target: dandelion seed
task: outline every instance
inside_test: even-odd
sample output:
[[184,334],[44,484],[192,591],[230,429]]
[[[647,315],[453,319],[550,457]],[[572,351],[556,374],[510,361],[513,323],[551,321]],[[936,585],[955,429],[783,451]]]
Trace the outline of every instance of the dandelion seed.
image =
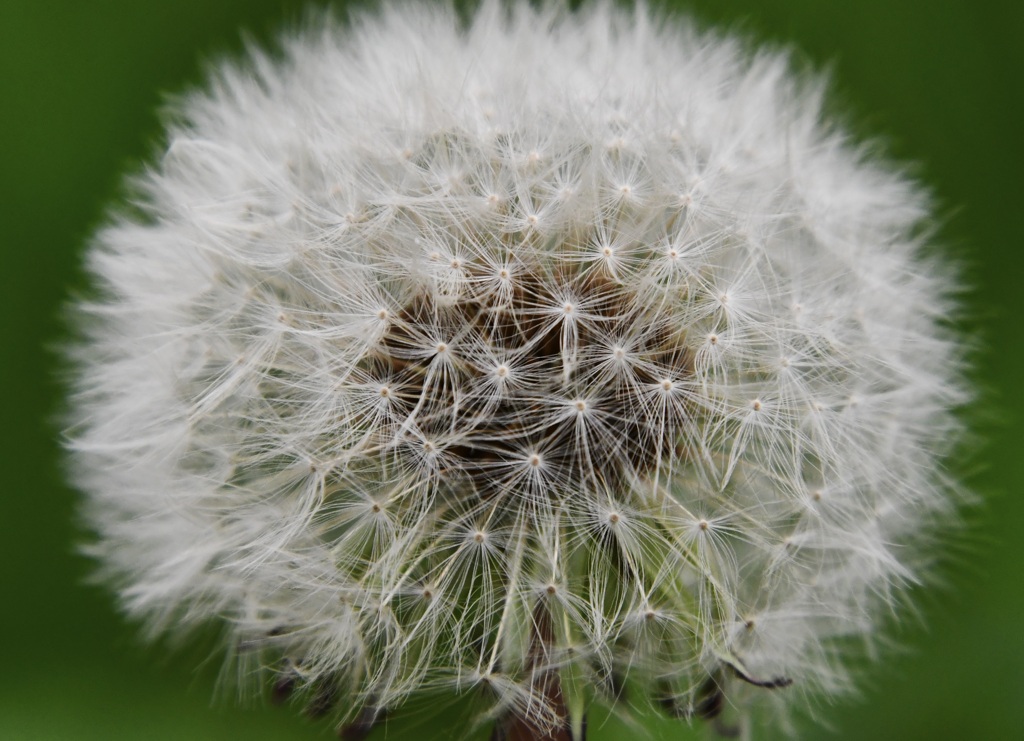
[[926,537],[948,516],[958,488],[942,465],[961,433],[955,410],[966,402],[959,340],[946,326],[956,307],[950,269],[920,252],[928,201],[919,188],[884,163],[872,163],[835,126],[823,127],[818,86],[793,79],[781,53],[744,54],[736,41],[701,35],[682,22],[599,2],[578,12],[486,1],[463,28],[448,10],[402,4],[287,39],[280,58],[254,51],[249,61],[221,66],[207,90],[182,100],[168,129],[167,155],[135,180],[139,214],[119,209],[94,241],[89,261],[100,296],[83,304],[70,452],[95,539],[90,547],[129,612],[158,635],[220,622],[247,675],[337,721],[342,736],[362,737],[412,697],[469,693],[500,736],[579,740],[589,706],[607,702],[623,712],[647,704],[722,728],[727,707],[746,732],[852,686],[846,668],[857,638],[867,645],[929,562]]

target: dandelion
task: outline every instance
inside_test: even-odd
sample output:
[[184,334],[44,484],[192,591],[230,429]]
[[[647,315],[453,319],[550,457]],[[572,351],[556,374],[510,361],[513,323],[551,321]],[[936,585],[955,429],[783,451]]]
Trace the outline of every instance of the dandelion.
[[76,305],[82,316],[69,447],[104,576],[155,636],[220,623],[241,676],[336,719],[342,734],[361,735],[411,698],[474,695],[497,738],[582,739],[589,707],[645,703],[744,734],[852,685],[848,667],[928,565],[928,537],[950,516],[957,488],[941,465],[961,431],[953,411],[966,401],[958,342],[946,325],[955,305],[950,269],[924,253],[929,212],[922,189],[849,143],[840,129],[823,123],[820,84],[794,79],[779,52],[750,54],[735,40],[695,32],[682,22],[598,3],[577,13],[487,3],[464,25],[442,8],[388,6],[343,28],[332,21],[287,37],[279,57],[253,51],[245,62],[219,66],[206,89],[183,97],[170,120],[164,156],[134,180],[134,208],[115,212],[88,254],[99,297]]

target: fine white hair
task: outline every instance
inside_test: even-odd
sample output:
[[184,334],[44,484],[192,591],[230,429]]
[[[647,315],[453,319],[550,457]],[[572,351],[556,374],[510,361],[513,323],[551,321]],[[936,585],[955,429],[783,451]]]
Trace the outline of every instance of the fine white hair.
[[724,705],[769,716],[850,687],[848,667],[929,564],[931,538],[953,514],[957,488],[943,464],[961,435],[962,345],[947,320],[956,310],[956,272],[927,250],[931,207],[922,189],[824,118],[820,79],[795,75],[783,52],[750,52],[739,40],[696,31],[682,20],[598,2],[577,12],[485,2],[465,24],[444,7],[391,4],[346,23],[323,22],[286,37],[278,54],[251,51],[243,62],[218,65],[205,88],[181,97],[169,118],[164,155],[133,180],[134,206],[114,212],[87,254],[97,295],[81,302],[69,449],[98,560],[127,612],[159,635],[213,622],[226,625],[230,652],[248,669],[348,725],[397,708],[412,696],[480,690],[484,718],[576,734],[582,707],[613,702],[622,684],[685,717],[713,718]]

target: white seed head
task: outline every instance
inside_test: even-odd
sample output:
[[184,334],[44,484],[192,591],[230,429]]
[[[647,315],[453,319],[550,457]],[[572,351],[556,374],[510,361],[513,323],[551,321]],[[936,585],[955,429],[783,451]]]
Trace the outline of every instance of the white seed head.
[[82,304],[71,453],[95,540],[91,548],[129,611],[158,633],[224,622],[236,653],[320,709],[333,696],[342,725],[396,709],[414,693],[476,691],[497,723],[543,731],[577,721],[587,704],[615,702],[609,687],[624,680],[654,703],[670,700],[683,715],[706,717],[726,703],[745,717],[847,689],[846,656],[900,604],[893,596],[928,564],[927,537],[950,511],[955,490],[942,466],[960,431],[954,410],[965,403],[957,338],[948,331],[952,270],[920,252],[928,200],[912,182],[847,144],[844,132],[822,126],[818,87],[793,80],[780,53],[745,54],[739,43],[604,3],[577,13],[485,3],[465,29],[444,9],[406,5],[288,38],[281,54],[220,67],[207,89],[178,104],[162,159],[136,179],[138,212],[117,214],[96,237],[88,258],[99,298]]

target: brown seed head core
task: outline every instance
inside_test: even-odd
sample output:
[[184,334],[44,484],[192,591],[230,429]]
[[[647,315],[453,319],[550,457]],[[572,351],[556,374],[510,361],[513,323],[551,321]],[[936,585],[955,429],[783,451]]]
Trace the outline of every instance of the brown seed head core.
[[[430,460],[440,478],[451,484],[461,479],[482,495],[507,487],[519,468],[532,469],[546,486],[564,490],[598,490],[637,480],[667,457],[680,454],[683,447],[679,412],[658,413],[669,405],[678,411],[680,382],[692,374],[692,352],[687,348],[685,327],[672,326],[665,313],[637,293],[608,278],[566,270],[544,274],[514,262],[497,270],[472,259],[460,261],[461,284],[455,292],[422,291],[391,320],[368,369],[388,386],[399,423],[395,441],[380,441],[413,466]],[[501,289],[495,289],[493,276],[501,276]]]

